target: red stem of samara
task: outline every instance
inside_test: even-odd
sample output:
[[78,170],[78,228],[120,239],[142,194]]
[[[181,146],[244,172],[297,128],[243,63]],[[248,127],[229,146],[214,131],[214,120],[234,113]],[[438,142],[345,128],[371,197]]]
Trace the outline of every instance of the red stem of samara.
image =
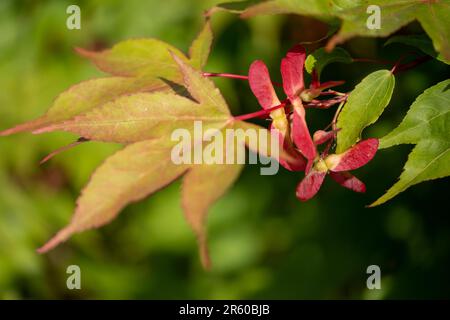
[[[248,81],[248,76],[234,74],[226,73],[219,73],[203,72],[203,76],[208,77],[219,77],[235,79],[243,80]],[[273,82],[272,81],[273,85],[281,87],[282,85],[282,84],[277,82]]]
[[281,108],[286,106],[287,102],[288,101],[283,101],[282,103],[276,106],[272,107],[268,109],[260,110],[256,112],[251,113],[238,116],[236,116],[233,118],[237,121],[244,121],[250,119],[255,118],[269,114],[273,111]]

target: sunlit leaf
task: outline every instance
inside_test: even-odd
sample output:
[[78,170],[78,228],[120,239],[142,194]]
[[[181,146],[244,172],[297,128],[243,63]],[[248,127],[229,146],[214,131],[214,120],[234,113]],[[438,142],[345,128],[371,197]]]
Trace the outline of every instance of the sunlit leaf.
[[137,92],[166,91],[171,90],[169,86],[159,79],[139,78],[112,77],[108,78],[103,78],[88,80],[73,86],[59,95],[45,115],[35,120],[30,121],[7,130],[0,132],[0,135],[7,135],[27,131],[33,131],[47,127],[70,119],[77,115],[87,112],[115,99],[120,96]]
[[212,43],[213,39],[213,35],[209,18],[205,23],[204,27],[194,41],[193,41],[189,50],[189,55],[192,66],[197,69],[201,70],[206,64],[209,56]]
[[131,39],[119,43],[110,49],[98,52],[90,51],[78,48],[77,50],[79,54],[89,59],[101,70],[114,75],[123,76],[150,76],[159,77],[174,81],[180,78],[180,73],[178,68],[171,56],[170,52],[174,53],[186,62],[188,62],[188,58],[180,51],[176,48],[162,41],[155,39]]
[[[206,223],[206,218],[209,207],[217,201],[231,186],[235,182],[239,176],[244,165],[235,163],[233,164],[211,164],[193,165],[183,178],[182,187],[182,205],[186,218],[196,234],[199,244],[200,255],[204,266],[210,268],[210,261],[207,246]],[[223,156],[225,159],[226,148],[226,143],[223,152]]]
[[221,94],[219,90],[209,78],[202,75],[200,71],[194,69],[183,61],[183,60],[176,55],[172,55],[172,57],[181,71],[184,80],[184,84],[192,97],[200,103],[215,107],[217,111],[223,114],[229,115],[230,114],[228,106],[226,102]]
[[202,121],[205,130],[211,127],[221,128],[229,120],[229,116],[218,111],[215,106],[199,104],[187,98],[170,93],[153,92],[155,93],[142,93],[121,97],[89,112],[85,113],[65,122],[45,128],[38,132],[46,132],[59,130],[71,132],[90,140],[111,142],[126,143],[152,139],[171,134],[175,129],[184,128],[193,131],[194,121]]
[[38,251],[42,253],[51,249],[60,243],[68,239],[71,235],[85,230],[99,227],[108,223],[115,218],[124,207],[130,203],[140,200],[169,184],[186,170],[186,166],[174,165],[170,160],[170,145],[156,141],[144,141],[127,146],[106,160],[94,173],[77,202],[77,206],[73,217],[69,225],[60,231]]

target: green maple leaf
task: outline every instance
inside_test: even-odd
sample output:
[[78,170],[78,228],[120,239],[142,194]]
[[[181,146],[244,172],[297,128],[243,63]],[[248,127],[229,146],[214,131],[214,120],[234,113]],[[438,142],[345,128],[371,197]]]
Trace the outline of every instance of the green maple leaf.
[[337,143],[336,152],[340,153],[344,152],[354,145],[359,139],[364,128],[376,122],[388,104],[391,98],[395,84],[395,79],[393,74],[388,70],[379,70],[368,75],[361,81],[349,95],[347,101],[339,115],[336,126],[340,129],[337,134]]
[[380,148],[386,148],[400,144],[417,144],[410,154],[398,181],[380,198],[370,205],[373,206],[379,205],[391,199],[411,186],[424,181],[445,177],[450,175],[450,132],[448,129],[450,126],[450,80],[445,80],[426,90],[421,94],[411,106],[407,114],[400,125],[390,133],[380,140]]
[[[238,13],[243,17],[249,17],[264,14],[286,14],[290,13],[302,15],[308,15],[327,20],[338,17],[342,22],[340,32],[331,38],[327,46],[329,50],[338,44],[354,36],[387,36],[414,20],[418,20],[423,28],[433,41],[434,49],[441,53],[446,63],[450,63],[450,24],[446,23],[450,18],[450,1],[446,0],[270,0],[248,1],[224,3],[211,10],[213,12],[218,9]],[[370,29],[366,26],[369,15],[366,10],[371,4],[380,7],[381,17],[381,25],[379,29]]]

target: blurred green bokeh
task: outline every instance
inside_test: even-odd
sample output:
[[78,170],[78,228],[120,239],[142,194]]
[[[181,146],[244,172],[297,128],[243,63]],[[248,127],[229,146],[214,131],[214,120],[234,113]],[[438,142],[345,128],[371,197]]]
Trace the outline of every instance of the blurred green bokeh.
[[[339,299],[450,298],[450,219],[448,201],[448,180],[439,180],[416,185],[382,207],[370,209],[364,207],[383,193],[398,178],[411,146],[400,146],[380,151],[374,161],[356,173],[369,186],[366,195],[353,194],[328,180],[316,198],[306,203],[297,202],[294,189],[302,176],[282,169],[277,176],[260,176],[258,165],[247,166],[237,184],[210,212],[209,231],[213,270],[206,273],[200,266],[194,237],[183,217],[179,201],[179,183],[174,184],[146,200],[126,208],[115,221],[102,229],[77,235],[50,253],[40,256],[34,251],[70,220],[77,195],[97,165],[120,146],[89,142],[59,156],[44,166],[38,165],[40,159],[52,150],[74,140],[71,134],[53,133],[39,136],[23,134],[0,138],[0,299],[46,298],[145,299],[220,299],[265,298],[282,299],[328,298]],[[73,47],[106,48],[124,39],[136,37],[157,37],[185,51],[202,24],[202,12],[219,0],[157,0],[29,1],[1,0],[0,8],[0,130],[37,117],[47,109],[57,95],[71,85],[92,77],[103,76],[91,64],[74,54]],[[242,20],[233,15],[220,13],[213,17],[215,40],[207,71],[245,74],[252,60],[265,59],[275,79],[279,80],[278,64],[286,49],[296,42],[320,39],[327,31],[327,27],[316,20],[291,16],[271,16]],[[398,76],[393,100],[379,122],[364,132],[369,136],[380,137],[397,125],[416,96],[426,88],[446,78],[449,70],[443,64],[434,61]],[[216,80],[235,115],[260,109],[246,83],[220,79]],[[354,39],[343,46],[355,57],[395,59],[409,49],[399,46],[383,47],[383,39]],[[347,81],[342,90],[349,90],[366,75],[383,66],[359,63],[352,65],[334,65],[324,70],[323,79]],[[82,291],[66,289],[66,267],[72,264],[80,265],[82,272]],[[71,3],[81,6],[82,30],[66,29],[66,9]],[[382,290],[368,290],[366,268],[373,264],[380,265],[382,273]],[[312,127],[318,127],[330,121],[333,111],[311,111]],[[421,30],[413,23],[408,30]],[[310,52],[318,43],[306,46]]]

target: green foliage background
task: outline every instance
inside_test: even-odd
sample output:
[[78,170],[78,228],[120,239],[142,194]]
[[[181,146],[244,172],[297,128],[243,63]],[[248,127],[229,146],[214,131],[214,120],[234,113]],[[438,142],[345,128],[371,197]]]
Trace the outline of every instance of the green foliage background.
[[[450,298],[450,216],[448,212],[448,180],[438,180],[414,186],[385,205],[370,209],[363,208],[383,193],[397,178],[412,146],[400,146],[380,151],[372,163],[355,173],[369,186],[366,195],[353,194],[329,180],[312,202],[300,203],[295,197],[295,187],[302,176],[282,169],[277,176],[260,176],[258,165],[247,166],[237,184],[211,211],[209,222],[210,246],[214,269],[206,273],[200,266],[194,237],[183,217],[179,199],[179,184],[172,185],[149,199],[129,207],[109,226],[76,236],[49,254],[40,256],[34,251],[70,219],[78,193],[96,166],[118,146],[98,143],[88,143],[59,156],[44,166],[38,166],[39,160],[52,150],[74,140],[71,134],[54,133],[38,136],[22,134],[0,139],[0,299],[42,298],[150,299],[331,298],[381,299],[402,298]],[[197,0],[25,1],[2,0],[0,6],[0,129],[40,116],[57,95],[71,85],[86,79],[102,75],[91,64],[74,53],[72,47],[106,48],[121,40],[136,37],[157,37],[185,51],[202,24],[201,12],[219,1]],[[258,58],[267,62],[275,80],[279,80],[279,61],[287,49],[296,42],[319,39],[327,32],[326,27],[317,21],[296,16],[271,16],[240,20],[234,15],[220,13],[213,17],[215,40],[207,71],[246,74],[250,62]],[[412,102],[425,89],[447,78],[449,68],[436,60],[397,77],[393,99],[378,123],[365,131],[366,136],[381,137],[398,125]],[[354,57],[395,59],[408,49],[401,45],[382,47],[385,40],[356,38],[344,46]],[[246,83],[220,79],[216,81],[236,115],[260,109]],[[345,89],[349,90],[369,73],[385,66],[355,63],[351,65],[333,65],[325,69],[322,80],[346,80]],[[82,290],[69,291],[66,287],[66,267],[72,264],[80,265],[82,272]],[[366,267],[372,264],[380,265],[382,272],[382,290],[366,290]],[[82,30],[66,30],[67,6],[75,3],[81,6]],[[333,112],[313,111],[308,114],[313,126],[320,127],[330,121]],[[400,32],[420,32],[420,27],[414,23]],[[306,47],[311,51],[319,45],[313,44]]]

